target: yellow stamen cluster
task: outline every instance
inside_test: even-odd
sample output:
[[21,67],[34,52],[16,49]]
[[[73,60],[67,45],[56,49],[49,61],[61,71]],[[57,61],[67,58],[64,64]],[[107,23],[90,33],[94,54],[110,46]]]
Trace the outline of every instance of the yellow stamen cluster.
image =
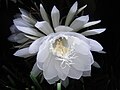
[[55,55],[62,56],[63,56],[69,52],[69,48],[65,47],[61,38],[60,38],[56,40],[55,43],[54,52],[57,54]]

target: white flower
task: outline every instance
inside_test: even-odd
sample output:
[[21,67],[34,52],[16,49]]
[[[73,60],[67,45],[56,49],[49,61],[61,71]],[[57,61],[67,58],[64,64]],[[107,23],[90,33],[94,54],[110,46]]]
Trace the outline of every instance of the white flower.
[[91,35],[99,34],[105,31],[105,29],[104,28],[98,29],[94,29],[85,31],[80,34],[75,32],[82,29],[99,23],[100,21],[101,20],[89,22],[89,16],[87,15],[76,18],[75,17],[76,15],[86,7],[86,5],[78,10],[77,7],[78,3],[76,1],[71,8],[67,16],[64,24],[60,24],[60,13],[58,9],[54,6],[51,12],[51,16],[52,24],[51,26],[50,21],[46,12],[41,3],[40,6],[40,12],[42,17],[44,21],[37,21],[35,24],[35,20],[30,18],[25,12],[22,12],[22,20],[20,17],[20,21],[14,20],[14,24],[20,32],[21,31],[27,38],[32,39],[31,44],[27,44],[30,45],[26,47],[19,50],[14,53],[15,56],[24,57],[24,58],[32,56],[36,54],[37,54],[37,59],[35,64],[31,72],[36,78],[42,70],[44,77],[48,82],[48,83],[52,84],[61,79],[63,81],[68,77],[76,79],[78,79],[82,76],[90,76],[91,66],[94,62],[93,57],[91,51],[102,52],[103,48],[97,41],[86,37],[86,36]]
[[[101,45],[97,42],[93,40],[87,38],[80,34],[79,34],[72,32],[61,32],[59,33],[51,34],[43,41],[40,39],[38,39],[31,44],[29,48],[29,53],[33,54],[36,53],[37,53],[37,61],[36,63],[38,68],[43,71],[44,78],[50,83],[53,83],[59,79],[64,80],[68,77],[76,79],[78,79],[82,76],[89,76],[90,74],[91,66],[93,63],[94,62],[93,57],[90,51],[91,50],[96,51],[100,51],[103,49]],[[55,79],[54,82],[53,81],[51,82],[52,79]],[[91,44],[95,43],[94,44],[94,45]],[[39,42],[42,41],[41,43]],[[88,72],[90,73],[85,73]],[[37,44],[37,48],[36,46]]]

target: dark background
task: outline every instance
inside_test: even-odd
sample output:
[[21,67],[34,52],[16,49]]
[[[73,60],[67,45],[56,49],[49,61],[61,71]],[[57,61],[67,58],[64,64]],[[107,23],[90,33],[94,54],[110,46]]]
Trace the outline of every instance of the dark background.
[[[81,80],[76,80],[70,79],[70,83],[68,87],[66,89],[62,86],[62,90],[112,90],[120,90],[120,75],[119,71],[120,67],[120,43],[119,39],[120,37],[119,33],[120,25],[119,21],[120,19],[120,10],[119,8],[120,6],[118,2],[114,0],[78,0],[79,5],[78,6],[80,7],[86,4],[89,6],[85,9],[85,14],[89,14],[91,19],[89,20],[102,20],[102,22],[95,27],[100,28],[106,27],[106,31],[103,33],[99,35],[94,36],[90,37],[100,42],[103,46],[104,50],[108,53],[104,54],[93,53],[95,60],[96,61],[100,64],[101,68],[101,69],[96,68],[92,66],[92,70],[91,77],[84,77],[83,79],[84,81],[84,86]],[[7,39],[11,33],[10,32],[9,27],[13,24],[12,20],[14,19],[14,15],[19,12],[18,7],[21,7],[27,10],[30,10],[31,5],[32,6],[34,7],[30,0],[20,0],[24,2],[24,4],[18,3],[20,2],[16,3],[16,4],[9,0],[0,0],[0,90],[10,90],[4,87],[7,86],[12,86],[10,82],[9,81],[9,76],[10,76],[15,80],[16,84],[17,85],[12,87],[17,87],[17,89],[15,90],[25,90],[24,88],[28,87],[29,88],[33,84],[29,76],[29,74],[31,70],[34,63],[34,61],[27,61],[22,58],[19,58],[12,55],[12,54],[17,50],[12,48],[14,44],[8,41]],[[39,6],[40,1],[42,3],[46,10],[49,14],[50,16],[50,12],[54,4],[59,9],[61,13],[62,11],[61,16],[62,16],[66,15],[69,9],[76,0],[33,0],[37,2],[38,6]],[[44,80],[42,84],[43,90],[56,90],[56,89],[55,85],[50,85]],[[5,2],[8,1],[8,3]],[[84,87],[84,89],[83,89],[83,85]]]

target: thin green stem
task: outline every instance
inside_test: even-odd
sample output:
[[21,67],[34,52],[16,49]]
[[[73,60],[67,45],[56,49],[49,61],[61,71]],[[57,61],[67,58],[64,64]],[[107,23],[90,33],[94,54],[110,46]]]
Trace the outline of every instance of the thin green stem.
[[37,77],[35,77],[31,74],[30,76],[34,84],[36,85],[37,89],[38,90],[42,90],[42,88],[38,82],[36,78]]
[[61,82],[60,82],[58,83],[57,84],[57,90],[61,90]]

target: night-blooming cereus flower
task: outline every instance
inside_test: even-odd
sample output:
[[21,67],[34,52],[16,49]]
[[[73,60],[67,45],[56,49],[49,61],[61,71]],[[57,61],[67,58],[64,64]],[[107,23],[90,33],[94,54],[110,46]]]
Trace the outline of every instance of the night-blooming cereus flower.
[[91,66],[94,62],[93,57],[91,51],[101,52],[103,48],[97,41],[86,37],[87,36],[92,35],[99,34],[105,31],[105,28],[88,30],[81,33],[76,33],[76,31],[80,30],[87,27],[97,24],[101,21],[100,20],[96,21],[88,22],[89,21],[89,17],[88,15],[82,16],[76,18],[77,14],[83,10],[86,6],[86,5],[79,9],[77,9],[77,7],[78,3],[76,1],[70,9],[66,18],[65,22],[61,21],[62,19],[60,21],[60,13],[58,9],[54,6],[51,12],[51,15],[52,25],[45,10],[42,5],[41,3],[40,6],[40,10],[41,16],[43,19],[43,21],[37,21],[28,17],[25,12],[21,14],[24,16],[27,16],[27,19],[23,17],[21,21],[16,22],[18,21],[14,20],[14,24],[16,27],[25,37],[26,38],[30,39],[29,42],[32,41],[23,48],[15,52],[14,55],[17,56],[26,58],[34,55],[37,54],[36,62],[32,69],[31,74],[35,76],[36,77],[41,73],[43,73],[44,78],[48,81],[48,83],[52,84],[59,80],[63,80],[63,81],[68,77],[75,79],[80,79],[81,76],[90,76]]

